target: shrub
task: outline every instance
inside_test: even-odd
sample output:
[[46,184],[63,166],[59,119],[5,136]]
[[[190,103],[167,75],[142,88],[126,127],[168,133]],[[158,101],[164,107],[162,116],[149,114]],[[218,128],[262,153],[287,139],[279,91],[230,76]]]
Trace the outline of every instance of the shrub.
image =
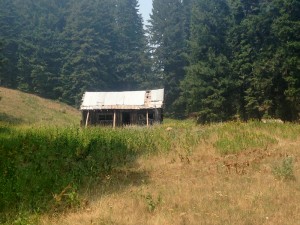
[[281,164],[277,165],[273,168],[273,173],[275,176],[276,177],[283,180],[295,180],[295,178],[293,168],[293,158],[291,157],[287,157],[282,160]]

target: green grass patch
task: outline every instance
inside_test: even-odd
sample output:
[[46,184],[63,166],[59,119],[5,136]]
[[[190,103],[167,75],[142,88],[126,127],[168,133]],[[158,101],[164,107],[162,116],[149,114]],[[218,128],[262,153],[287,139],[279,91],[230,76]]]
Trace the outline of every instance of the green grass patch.
[[295,180],[294,169],[294,161],[292,157],[287,157],[283,159],[281,163],[274,166],[273,169],[273,173],[276,178],[283,180]]
[[294,141],[299,137],[300,131],[300,124],[290,123],[286,123],[282,124],[278,123],[269,123],[265,124],[256,122],[257,123],[252,123],[252,126],[256,126],[253,128],[258,128],[270,134],[279,138],[287,140]]
[[265,130],[260,127],[257,127],[257,125],[261,126],[261,123],[258,124],[254,122],[250,123],[228,123],[221,126],[217,129],[217,139],[214,144],[214,146],[220,154],[224,155],[229,154],[234,154],[242,151],[247,149],[262,148],[267,148],[268,146],[277,142],[276,138],[268,133],[263,131]]

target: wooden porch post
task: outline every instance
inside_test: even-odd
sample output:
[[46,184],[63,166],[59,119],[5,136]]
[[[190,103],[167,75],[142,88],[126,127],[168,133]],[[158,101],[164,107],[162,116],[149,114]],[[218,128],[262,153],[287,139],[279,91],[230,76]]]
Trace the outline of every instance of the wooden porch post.
[[88,113],[86,119],[85,127],[87,127],[89,118],[89,115],[90,111],[88,109]]
[[113,128],[117,127],[116,126],[116,111],[114,111],[113,122]]
[[149,114],[147,109],[146,117],[147,123],[147,128],[149,125]]

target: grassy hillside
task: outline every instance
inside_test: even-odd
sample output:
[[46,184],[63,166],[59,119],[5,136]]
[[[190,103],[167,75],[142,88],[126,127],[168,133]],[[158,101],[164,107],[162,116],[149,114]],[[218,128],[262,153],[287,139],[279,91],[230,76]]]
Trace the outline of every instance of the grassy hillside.
[[80,120],[80,112],[74,108],[71,107],[65,104],[45,99],[39,97],[34,95],[25,93],[18,91],[0,87],[0,121],[8,122],[14,124],[45,124],[58,125],[79,124]]
[[147,225],[160,224],[172,225],[193,224],[283,224],[290,225],[299,224],[300,218],[299,200],[300,196],[300,124],[261,123],[257,122],[241,123],[234,122],[202,126],[197,126],[191,121],[178,121],[166,120],[163,125],[151,127],[130,127],[114,129],[93,127],[88,129],[39,127],[32,128],[22,127],[0,126],[0,175],[0,183],[5,184],[0,186],[0,216],[4,224],[44,224],[63,225],[143,224]]

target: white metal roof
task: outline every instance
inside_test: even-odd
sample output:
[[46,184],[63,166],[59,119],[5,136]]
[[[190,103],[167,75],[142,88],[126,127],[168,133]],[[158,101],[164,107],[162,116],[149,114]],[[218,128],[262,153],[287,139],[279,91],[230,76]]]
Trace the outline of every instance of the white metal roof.
[[164,89],[156,89],[158,90],[140,91],[136,91],[114,92],[85,92],[82,99],[81,110],[93,110],[100,109],[98,110],[113,109],[137,109],[158,108],[162,108],[164,99]]

